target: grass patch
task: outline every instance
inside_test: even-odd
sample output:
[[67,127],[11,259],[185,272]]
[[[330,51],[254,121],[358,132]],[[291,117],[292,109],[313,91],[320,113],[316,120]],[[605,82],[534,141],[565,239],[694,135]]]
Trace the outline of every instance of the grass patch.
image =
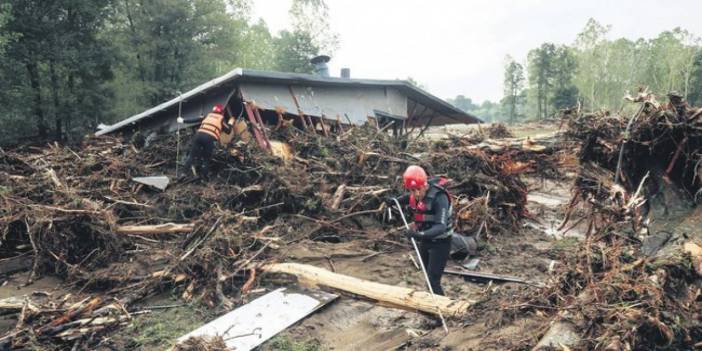
[[316,340],[312,340],[298,341],[292,340],[287,336],[277,336],[266,343],[266,350],[287,351],[323,351],[320,342]]
[[152,313],[142,315],[136,318],[128,327],[128,333],[134,336],[130,340],[130,348],[157,349],[166,349],[174,345],[177,338],[189,332],[211,320],[215,316],[211,316],[197,305],[187,305],[164,310],[157,310]]

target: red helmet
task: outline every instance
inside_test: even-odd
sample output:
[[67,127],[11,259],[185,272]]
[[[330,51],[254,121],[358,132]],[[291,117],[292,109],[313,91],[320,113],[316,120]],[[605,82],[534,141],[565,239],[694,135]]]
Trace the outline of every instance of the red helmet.
[[215,113],[222,114],[224,110],[224,106],[221,104],[215,104],[212,110]]
[[414,165],[410,165],[406,170],[403,175],[404,187],[409,190],[419,189],[425,186],[427,182],[427,175],[425,171],[422,167]]

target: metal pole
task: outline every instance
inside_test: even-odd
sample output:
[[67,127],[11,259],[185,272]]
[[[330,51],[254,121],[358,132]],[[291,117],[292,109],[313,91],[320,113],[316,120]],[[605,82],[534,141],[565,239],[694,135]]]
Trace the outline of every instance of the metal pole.
[[[426,271],[423,261],[422,261],[420,252],[414,238],[410,238],[414,248],[419,260],[420,265],[428,287],[432,297],[432,301],[436,304],[436,300],[435,295]],[[393,202],[394,201],[402,219],[406,229],[410,229],[407,221],[406,220],[400,204],[397,199],[393,198]],[[443,327],[447,334],[449,333],[445,319],[441,311],[437,305],[437,310],[441,320]]]
[[[180,132],[179,134],[181,122],[180,124],[178,121],[177,126],[177,143],[176,164],[175,175],[177,179],[178,177],[178,169],[179,159],[180,139]],[[179,107],[178,110],[178,118],[182,117],[181,112],[182,114],[182,93],[180,93]]]

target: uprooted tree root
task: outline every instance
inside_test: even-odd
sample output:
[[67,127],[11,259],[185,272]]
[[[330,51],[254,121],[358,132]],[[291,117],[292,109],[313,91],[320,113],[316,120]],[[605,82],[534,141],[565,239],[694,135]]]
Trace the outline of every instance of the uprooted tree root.
[[521,298],[520,303],[502,302],[503,317],[510,319],[526,313],[537,313],[550,316],[556,321],[568,321],[574,325],[581,339],[580,343],[570,349],[595,350],[677,350],[699,347],[702,334],[701,281],[689,253],[684,253],[679,242],[671,253],[654,256],[642,250],[642,239],[647,233],[646,219],[651,207],[647,202],[660,191],[659,186],[663,182],[676,185],[688,199],[693,199],[699,193],[702,180],[699,175],[702,140],[702,110],[677,103],[660,106],[651,95],[642,94],[635,100],[642,103],[638,113],[630,120],[604,112],[581,114],[574,110],[565,111],[568,122],[567,137],[580,143],[580,169],[574,185],[573,196],[560,229],[566,228],[576,204],[584,204],[587,229],[586,238],[578,252],[564,255],[552,285]]

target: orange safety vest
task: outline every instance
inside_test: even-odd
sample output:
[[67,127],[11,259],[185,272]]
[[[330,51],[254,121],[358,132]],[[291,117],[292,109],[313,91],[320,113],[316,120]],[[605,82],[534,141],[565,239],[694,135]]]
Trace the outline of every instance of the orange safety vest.
[[203,132],[213,136],[216,140],[220,140],[221,132],[222,131],[223,115],[215,113],[209,113],[202,122],[198,132]]

